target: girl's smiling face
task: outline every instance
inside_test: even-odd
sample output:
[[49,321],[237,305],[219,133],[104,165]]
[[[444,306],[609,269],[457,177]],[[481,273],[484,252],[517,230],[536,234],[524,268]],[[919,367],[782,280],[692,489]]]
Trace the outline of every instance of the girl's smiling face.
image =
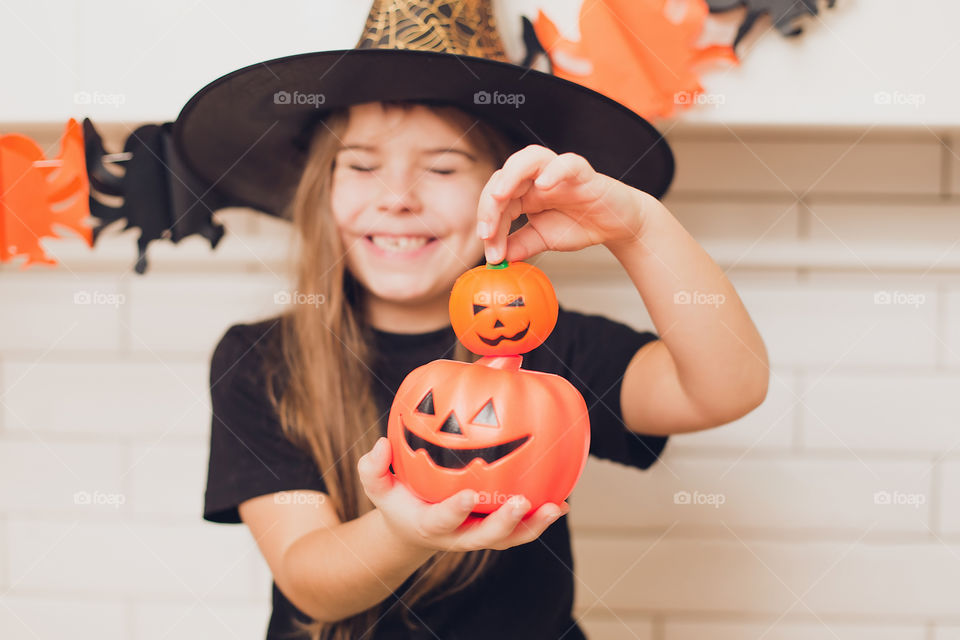
[[379,102],[351,106],[341,148],[336,155],[332,177],[331,208],[345,248],[347,267],[373,297],[376,304],[392,303],[409,304],[446,299],[456,277],[482,260],[484,242],[476,236],[476,210],[481,190],[497,167],[470,143],[463,130],[420,104],[409,109],[387,108]]

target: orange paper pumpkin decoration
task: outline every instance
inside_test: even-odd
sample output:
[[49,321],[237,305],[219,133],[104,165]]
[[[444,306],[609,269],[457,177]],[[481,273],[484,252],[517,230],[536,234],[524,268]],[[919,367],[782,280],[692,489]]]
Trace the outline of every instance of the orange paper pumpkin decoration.
[[388,435],[393,451],[392,465],[397,478],[422,500],[435,504],[467,488],[478,492],[477,513],[489,513],[503,504],[512,495],[524,495],[531,503],[531,513],[546,502],[560,503],[570,495],[583,469],[589,451],[590,435],[588,411],[581,394],[563,377],[547,373],[520,369],[522,356],[485,357],[472,364],[449,360],[436,360],[415,369],[405,378],[395,397],[388,419]]
[[513,355],[525,353],[539,346],[553,330],[558,316],[558,302],[552,286],[546,275],[535,266],[521,262],[488,264],[473,268],[460,276],[453,286],[449,302],[449,313],[452,326],[459,340],[468,350],[481,355]]
[[88,248],[93,246],[92,228],[86,220],[90,217],[89,200],[89,182],[86,169],[83,133],[81,125],[71,117],[66,126],[61,141],[61,151],[54,159],[47,159],[41,146],[28,136],[14,133],[0,136],[0,262],[5,262],[19,256],[25,256],[21,270],[35,264],[55,265],[57,261],[48,256],[40,241],[46,238],[62,238],[60,227],[71,230],[83,239]]
[[705,0],[690,0],[682,5],[682,15],[674,19],[669,16],[668,0],[606,0],[597,3],[585,2],[581,5],[579,17],[580,40],[572,41],[564,38],[555,24],[540,10],[533,24],[537,37],[550,58],[554,75],[589,87],[625,105],[647,119],[670,117],[678,106],[691,107],[703,91],[696,69],[706,62],[723,61],[738,64],[732,47],[725,45],[698,46],[708,12]]

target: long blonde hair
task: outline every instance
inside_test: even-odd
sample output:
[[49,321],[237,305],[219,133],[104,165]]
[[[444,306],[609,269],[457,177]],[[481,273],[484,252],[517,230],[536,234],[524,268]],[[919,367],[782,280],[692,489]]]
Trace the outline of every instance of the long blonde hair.
[[[292,255],[297,292],[316,294],[322,304],[294,304],[280,317],[282,342],[278,360],[268,361],[268,391],[287,437],[310,452],[324,480],[327,491],[342,522],[350,521],[375,508],[363,490],[357,471],[358,458],[371,449],[381,432],[381,419],[373,397],[371,369],[375,356],[365,315],[365,291],[344,264],[344,247],[330,208],[331,179],[335,156],[348,123],[348,110],[332,112],[313,132],[303,172],[287,214],[293,220],[298,246]],[[410,587],[400,594],[404,621],[412,630],[416,625],[409,615],[411,606],[432,602],[475,581],[494,558],[494,551],[487,549],[467,552],[439,552],[415,572]],[[465,138],[498,168],[516,147],[500,131],[452,106],[429,105],[435,114],[465,131]],[[300,625],[312,640],[345,640],[369,636],[383,613],[383,603],[335,623]],[[457,341],[453,359],[470,362],[477,359]],[[416,103],[390,102],[383,107],[410,109]],[[281,374],[286,383],[278,397],[274,383]]]

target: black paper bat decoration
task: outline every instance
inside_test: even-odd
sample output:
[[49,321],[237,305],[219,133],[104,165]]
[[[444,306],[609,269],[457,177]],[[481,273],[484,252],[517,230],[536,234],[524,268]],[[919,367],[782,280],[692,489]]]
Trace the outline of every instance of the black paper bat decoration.
[[[212,214],[217,209],[237,205],[200,181],[186,168],[173,147],[171,135],[172,123],[150,124],[139,127],[125,140],[124,151],[131,154],[121,177],[105,169],[103,158],[106,154],[99,134],[88,117],[83,123],[87,173],[91,183],[90,212],[99,221],[93,229],[94,244],[104,228],[115,220],[126,219],[124,230],[137,227],[142,231],[138,240],[138,258],[134,270],[142,275],[148,267],[146,252],[149,242],[165,237],[175,243],[192,234],[198,234],[208,239],[212,248],[216,247],[224,232],[223,226],[213,221]],[[116,208],[98,200],[94,191],[107,195],[123,197],[123,204]]]
[[[533,23],[525,16],[521,16],[522,30],[522,36],[525,52],[523,60],[518,64],[525,68],[531,68],[540,56],[544,56],[549,64],[550,59],[542,44],[537,37]],[[550,67],[550,72],[553,73],[551,62]]]
[[[733,46],[736,47],[742,39],[750,30],[761,15],[768,14],[776,28],[785,36],[793,37],[802,33],[802,28],[797,24],[797,20],[804,16],[813,16],[818,15],[818,0],[707,0],[711,12],[717,13],[728,11],[742,7],[746,7],[747,13],[738,30]],[[835,4],[835,0],[827,0],[827,7],[832,8]]]

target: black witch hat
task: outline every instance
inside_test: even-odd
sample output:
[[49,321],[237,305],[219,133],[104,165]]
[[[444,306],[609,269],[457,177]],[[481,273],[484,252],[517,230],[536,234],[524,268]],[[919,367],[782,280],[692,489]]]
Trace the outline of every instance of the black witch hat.
[[250,65],[216,79],[194,95],[183,108],[173,127],[175,149],[189,169],[232,201],[281,217],[289,217],[288,206],[304,166],[310,133],[331,110],[371,101],[419,101],[453,105],[502,129],[517,145],[540,144],[560,153],[573,152],[583,156],[599,171],[660,198],[668,190],[675,164],[668,144],[650,123],[626,107],[578,84],[507,61],[488,0],[375,0],[357,48],[292,55]]

